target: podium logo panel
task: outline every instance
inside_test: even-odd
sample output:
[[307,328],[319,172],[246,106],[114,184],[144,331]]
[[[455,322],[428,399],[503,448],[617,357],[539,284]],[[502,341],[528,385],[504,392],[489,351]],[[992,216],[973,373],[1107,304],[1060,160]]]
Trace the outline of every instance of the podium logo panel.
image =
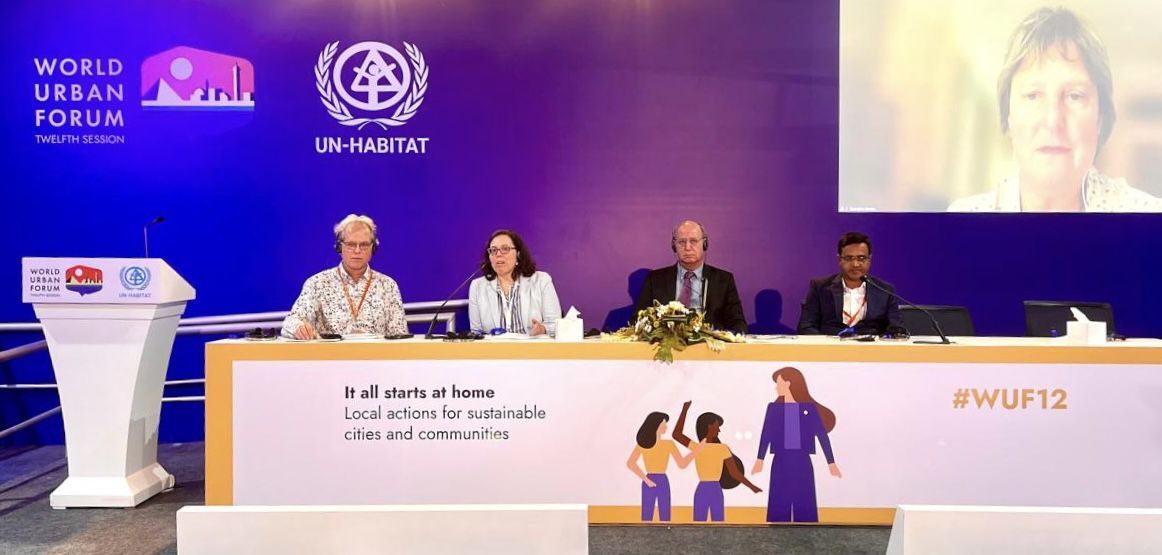
[[134,291],[138,291],[146,289],[149,285],[151,280],[151,273],[149,268],[141,266],[126,266],[121,269],[120,274],[120,279],[122,287],[127,290]]
[[67,290],[75,292],[82,296],[95,293],[103,289],[103,272],[99,269],[83,265],[76,265],[66,269],[66,279],[65,286]]

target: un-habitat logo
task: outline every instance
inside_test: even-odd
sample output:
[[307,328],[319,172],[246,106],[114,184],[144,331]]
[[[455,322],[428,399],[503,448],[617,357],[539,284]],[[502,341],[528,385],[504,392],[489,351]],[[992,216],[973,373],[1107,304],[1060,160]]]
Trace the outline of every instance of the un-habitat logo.
[[[358,42],[339,52],[340,43],[336,41],[325,45],[319,55],[314,69],[316,89],[327,112],[338,124],[363,131],[370,123],[384,131],[405,125],[414,117],[423,103],[428,84],[429,70],[423,54],[414,44],[403,42],[404,53],[385,43],[372,41]],[[429,137],[367,137],[353,136],[349,137],[316,137],[316,152],[324,154],[425,154]]]

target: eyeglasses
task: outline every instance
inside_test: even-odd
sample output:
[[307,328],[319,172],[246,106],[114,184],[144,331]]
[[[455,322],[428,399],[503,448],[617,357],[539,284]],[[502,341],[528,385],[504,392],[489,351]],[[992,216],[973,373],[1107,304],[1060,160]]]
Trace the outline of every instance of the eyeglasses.
[[499,256],[506,255],[515,250],[517,250],[514,246],[505,246],[488,248],[487,251],[491,256]]
[[861,263],[865,263],[869,261],[871,257],[862,255],[855,256],[849,255],[843,255],[839,257],[843,262],[848,263],[857,262]]
[[366,251],[372,248],[373,244],[372,242],[343,242],[342,244],[344,248],[351,251],[362,250]]

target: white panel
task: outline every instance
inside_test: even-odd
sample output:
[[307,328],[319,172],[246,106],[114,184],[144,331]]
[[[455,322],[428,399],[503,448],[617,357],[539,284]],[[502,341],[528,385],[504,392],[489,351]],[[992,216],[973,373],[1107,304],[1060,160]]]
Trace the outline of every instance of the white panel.
[[[776,397],[770,374],[786,364],[800,368],[815,399],[835,411],[838,423],[829,436],[843,478],[830,476],[820,449],[811,457],[820,507],[889,508],[902,504],[929,504],[1153,507],[1162,501],[1162,464],[1162,448],[1151,425],[1162,420],[1162,406],[1153,393],[1162,390],[1162,371],[1151,365],[1095,365],[679,361],[671,366],[645,361],[555,360],[372,360],[364,361],[243,361],[235,363],[233,376],[234,504],[500,503],[576,503],[629,506],[640,503],[640,482],[625,467],[638,429],[649,411],[667,412],[674,427],[683,401],[693,401],[685,432],[693,437],[696,417],[707,410],[723,416],[722,440],[739,456],[755,484],[769,491],[770,456],[762,475],[751,475],[767,405]],[[693,465],[683,470],[670,463],[668,472],[674,506],[690,505],[697,479]],[[544,419],[468,420],[468,409],[528,407],[546,411]],[[1009,410],[998,397],[993,408],[978,407],[972,393],[961,409],[954,404],[956,390],[1008,389]],[[769,497],[740,487],[726,492],[726,507],[765,507]],[[367,431],[413,430],[413,439],[356,441],[343,436],[360,428]],[[492,389],[493,399],[436,399],[431,392],[454,385],[462,389]],[[501,432],[497,439],[433,440],[420,438],[421,431]],[[388,411],[433,411],[435,419],[385,420]],[[378,399],[345,399],[344,387],[361,389],[379,385]],[[425,398],[384,399],[386,390],[425,391]],[[349,419],[354,410],[378,410],[378,420]],[[462,411],[459,420],[444,418],[445,409]],[[429,479],[413,479],[419,467]]]
[[888,555],[1018,554],[1025,555],[1057,555],[1105,553],[1132,554],[1157,554],[1162,544],[1162,509],[1106,509],[1088,508],[913,506],[905,505],[898,508],[887,551]]
[[335,553],[353,554],[410,553],[461,555],[465,553],[515,555],[528,554],[579,555],[588,553],[587,507],[580,505],[476,505],[444,506],[403,506],[221,507],[187,506],[177,512],[177,548],[184,555]]

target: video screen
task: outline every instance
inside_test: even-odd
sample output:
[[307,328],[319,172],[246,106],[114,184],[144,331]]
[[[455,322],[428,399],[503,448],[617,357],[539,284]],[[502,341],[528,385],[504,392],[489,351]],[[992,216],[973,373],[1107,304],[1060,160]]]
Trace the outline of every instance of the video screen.
[[1048,3],[1022,0],[846,0],[841,3],[840,41],[839,212],[1111,212],[1162,213],[1162,33],[1156,32],[1162,17],[1162,2],[1151,0],[1080,0]]

